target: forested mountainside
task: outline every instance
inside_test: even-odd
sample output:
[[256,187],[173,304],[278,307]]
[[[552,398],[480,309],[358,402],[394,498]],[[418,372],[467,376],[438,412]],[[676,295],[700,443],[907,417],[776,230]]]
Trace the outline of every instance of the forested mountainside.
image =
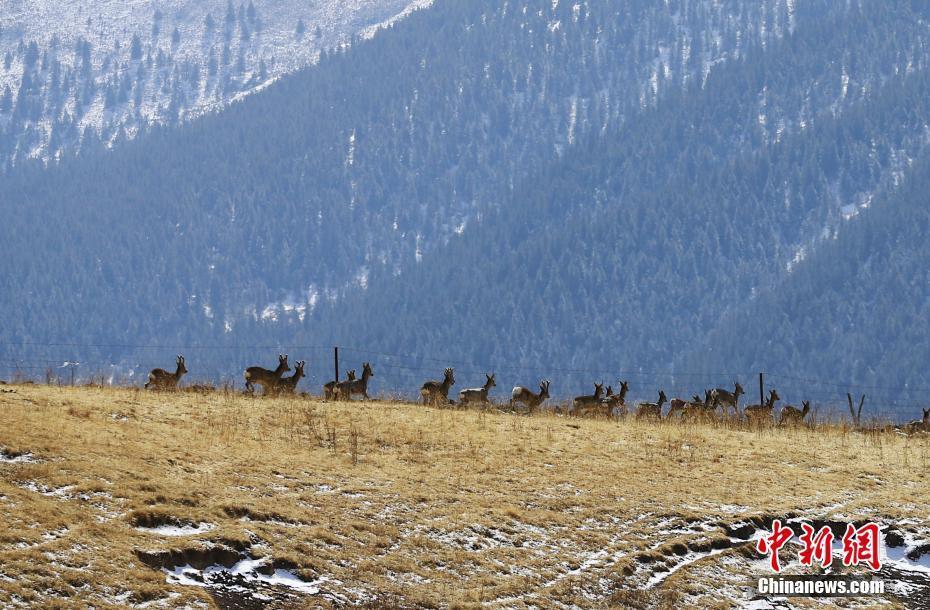
[[70,297],[52,301],[36,296],[7,328],[15,337],[62,334],[44,321],[99,315],[110,324],[82,324],[77,339],[138,335],[150,337],[220,335],[253,327],[256,334],[274,333],[274,318],[297,320],[307,308],[365,282],[369,268],[385,265],[400,273],[485,211],[496,209],[527,170],[548,161],[587,134],[600,132],[652,105],[664,90],[707,79],[713,69],[755,45],[785,35],[795,21],[782,3],[684,3],[657,7],[652,2],[565,4],[539,1],[521,4],[445,0],[429,10],[419,10],[384,34],[322,58],[318,65],[279,81],[220,114],[205,117],[181,129],[161,129],[111,151],[91,151],[48,170],[38,163],[22,165],[0,184],[0,203],[11,219],[2,229],[5,254],[19,261],[36,244],[49,244],[67,256],[29,258],[34,275],[12,277],[16,300],[60,289]]
[[[769,370],[841,376],[844,381],[870,384],[894,364],[887,356],[877,370],[848,366],[828,351],[796,359],[789,348],[759,353],[757,339],[726,357],[719,336],[751,322],[752,313],[828,263],[820,252],[853,227],[867,226],[882,203],[901,196],[927,143],[927,14],[920,3],[748,2],[487,2],[440,0],[374,38],[322,57],[319,64],[279,81],[228,109],[179,128],[158,129],[111,151],[90,150],[51,169],[24,162],[0,183],[0,252],[15,270],[0,298],[1,309],[12,312],[0,338],[6,359],[21,357],[23,345],[67,341],[86,358],[139,364],[133,346],[148,344],[240,346],[198,354],[202,371],[235,370],[251,346],[342,344],[382,353],[420,355],[376,369],[376,388],[408,387],[440,354],[473,364],[468,384],[483,366],[509,366],[512,377],[564,373],[560,394],[586,389],[593,375],[639,374],[637,392],[650,396],[658,382],[682,390],[700,373],[700,384],[731,382],[718,376],[761,366]],[[897,370],[895,383],[914,382],[922,370]],[[767,339],[778,344],[782,326],[769,322]],[[839,282],[829,287],[838,300],[849,288]],[[884,322],[910,314],[891,309]],[[799,332],[785,327],[787,342]]]
[[[753,370],[779,372],[773,379],[792,400],[840,398],[842,383],[824,386],[820,381],[919,387],[925,371],[914,351],[900,359],[876,342],[889,324],[896,341],[920,340],[921,315],[930,297],[926,272],[914,276],[903,266],[875,268],[890,283],[906,282],[910,291],[895,290],[863,300],[868,284],[853,284],[858,264],[871,256],[869,248],[834,269],[835,240],[851,227],[865,226],[888,197],[908,199],[912,207],[917,189],[897,192],[915,170],[912,161],[926,153],[930,84],[925,67],[875,70],[889,76],[850,87],[871,90],[841,112],[822,103],[823,112],[786,125],[777,137],[766,137],[757,110],[761,90],[769,99],[789,100],[831,79],[826,72],[842,62],[895,56],[824,33],[820,26],[868,38],[871,27],[895,29],[895,18],[860,13],[852,21],[799,28],[792,38],[752,53],[716,71],[706,86],[675,93],[616,132],[583,142],[563,159],[531,175],[500,211],[450,243],[444,252],[397,279],[389,273],[372,274],[367,292],[318,309],[309,327],[346,342],[387,350],[461,354],[464,360],[532,371],[569,367],[577,391],[595,374],[632,377],[645,398],[661,383],[682,393],[711,384],[728,384],[738,375],[749,388]],[[867,334],[852,331],[847,296],[861,314],[883,312]],[[927,263],[888,230],[886,247],[917,265]],[[837,78],[837,100],[849,84]],[[804,286],[813,291],[794,303]],[[914,300],[899,304],[902,293]],[[387,326],[382,312],[392,312]]]
[[[930,157],[925,149],[898,178],[899,184],[872,201],[861,217],[824,241],[802,265],[764,291],[747,306],[729,312],[702,343],[703,350],[690,350],[681,361],[687,370],[711,371],[735,360],[749,367],[786,366],[795,386],[814,386],[820,394],[848,391],[837,380],[853,378],[867,385],[859,389],[884,408],[926,402],[930,389],[925,371],[930,360],[930,266],[930,246],[926,235],[930,234]],[[929,94],[925,88],[921,94],[924,99]]]
[[173,124],[220,107],[244,94],[261,89],[273,79],[314,62],[321,49],[336,47],[419,4],[404,0],[369,0],[308,2],[253,0],[139,0],[71,1],[63,3],[8,0],[0,12],[0,172],[26,157],[50,160],[132,136],[154,122]]

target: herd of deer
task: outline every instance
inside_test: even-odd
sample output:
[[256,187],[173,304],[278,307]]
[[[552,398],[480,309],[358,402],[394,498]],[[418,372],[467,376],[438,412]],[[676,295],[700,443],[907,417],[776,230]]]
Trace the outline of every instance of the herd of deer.
[[[278,366],[272,370],[257,366],[248,367],[244,373],[246,392],[254,394],[256,385],[262,386],[264,395],[294,394],[300,380],[305,376],[305,361],[300,361],[295,365],[294,374],[285,378],[284,373],[291,371],[286,353],[278,356]],[[355,370],[349,371],[347,380],[338,382],[334,380],[324,385],[324,396],[328,399],[341,399],[350,400],[353,396],[362,395],[365,399],[369,398],[367,391],[369,379],[374,375],[370,364],[366,362],[363,366],[362,378],[357,379]],[[178,355],[176,361],[176,371],[172,373],[164,369],[156,368],[150,372],[144,388],[156,390],[175,390],[183,375],[188,372],[183,355]]]
[[[638,403],[632,413],[637,419],[661,419],[666,402],[669,406],[664,418],[686,421],[709,420],[730,417],[731,411],[735,418],[760,423],[775,423],[775,403],[781,399],[774,388],[763,404],[750,405],[740,410],[739,399],[746,392],[737,381],[733,391],[724,388],[706,389],[703,398],[695,394],[689,402],[676,397],[669,402],[663,390],[659,390],[658,401]],[[256,366],[247,368],[244,373],[246,391],[254,394],[256,385],[261,385],[265,395],[294,394],[301,378],[305,377],[305,361],[299,361],[292,376],[284,377],[284,373],[291,371],[286,354],[280,354],[277,368],[271,370]],[[594,394],[574,397],[567,413],[578,416],[597,415],[620,417],[628,415],[626,396],[629,390],[629,382],[621,381],[617,394],[611,386],[596,383]],[[328,381],[323,387],[323,397],[328,400],[351,400],[354,395],[369,399],[368,382],[374,374],[369,363],[365,361],[361,378],[357,378],[355,369],[348,371],[346,381]],[[455,383],[454,368],[446,368],[442,380],[427,380],[420,388],[422,403],[436,406],[455,404],[447,395]],[[510,408],[523,405],[531,414],[550,398],[550,381],[542,380],[537,393],[523,386],[515,386],[511,393]],[[162,390],[176,389],[182,376],[188,372],[183,355],[178,355],[174,374],[158,367],[150,372],[145,388]],[[478,388],[467,388],[459,392],[459,406],[490,404],[489,391],[496,386],[495,374],[487,374],[485,384]],[[810,401],[802,401],[802,409],[788,404],[780,408],[778,425],[801,424],[811,411]],[[923,409],[923,417],[898,428],[907,433],[930,432],[930,409]]]

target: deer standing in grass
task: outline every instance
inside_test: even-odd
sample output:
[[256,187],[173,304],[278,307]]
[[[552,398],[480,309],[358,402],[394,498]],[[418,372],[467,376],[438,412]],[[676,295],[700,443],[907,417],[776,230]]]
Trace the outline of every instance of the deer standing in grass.
[[[324,399],[328,400],[332,400],[334,397],[334,392],[337,382],[336,380],[332,380],[323,385],[323,393]],[[352,369],[347,372],[347,378],[350,382],[356,379],[356,370]]]
[[620,381],[620,389],[618,393],[613,393],[612,387],[608,386],[607,392],[603,401],[607,408],[609,414],[613,414],[615,409],[617,409],[624,414],[626,413],[625,402],[625,398],[629,389],[628,381]]
[[708,389],[703,400],[699,395],[694,395],[691,401],[685,405],[682,415],[682,421],[712,421],[715,417],[716,408],[710,395],[710,391]]
[[513,387],[510,404],[513,409],[516,403],[521,403],[527,406],[529,413],[534,413],[538,407],[550,397],[549,390],[550,383],[547,379],[540,382],[540,390],[537,394],[527,388],[520,386]]
[[738,417],[740,412],[738,407],[739,397],[745,393],[741,385],[737,382],[734,382],[735,387],[733,393],[723,388],[717,388],[710,391],[710,395],[713,400],[714,409],[718,406],[723,408],[724,416],[728,413],[727,408],[732,407]]
[[176,361],[176,371],[172,373],[160,368],[153,369],[149,374],[148,381],[144,386],[146,389],[161,390],[176,389],[181,377],[188,372],[185,365],[185,361],[183,355],[178,355]]
[[373,372],[369,362],[363,363],[363,371],[361,379],[349,380],[336,383],[333,393],[335,400],[351,400],[353,395],[357,395],[361,394],[366,400],[370,399],[367,390],[369,379],[373,376]]
[[599,384],[595,383],[595,391],[593,395],[585,395],[574,397],[572,404],[572,414],[577,415],[583,415],[592,411],[596,411],[600,405],[603,392],[603,383]]
[[266,392],[274,387],[279,381],[284,373],[292,370],[288,364],[288,355],[279,355],[279,366],[274,370],[269,370],[261,367],[255,366],[247,368],[244,374],[246,390],[254,394],[254,384],[262,385]]
[[904,429],[908,434],[912,434],[920,432],[930,432],[930,409],[922,409],[923,415],[922,419],[913,421],[905,425]]
[[424,404],[431,404],[436,405],[440,403],[449,404],[448,394],[450,387],[455,384],[454,375],[454,368],[446,368],[444,372],[444,377],[443,382],[432,380],[426,382],[421,386],[420,393]]
[[784,406],[781,410],[779,420],[779,425],[795,425],[803,423],[810,410],[810,401],[803,401],[802,403],[803,409],[799,409],[791,405]]
[[774,419],[774,410],[775,404],[780,398],[775,389],[771,389],[769,396],[766,400],[765,404],[761,405],[756,404],[748,406],[744,409],[743,413],[747,420],[763,423],[766,419],[773,423]]
[[495,374],[493,373],[489,375],[486,374],[486,383],[480,388],[474,388],[464,389],[459,392],[460,401],[460,405],[464,406],[470,403],[475,403],[484,404],[489,403],[488,396],[489,392],[492,387],[496,387]]
[[676,416],[684,417],[687,409],[693,405],[698,405],[703,406],[703,401],[698,395],[694,395],[690,402],[679,398],[674,398],[669,402],[670,408],[666,418],[670,419]]
[[289,377],[281,377],[274,385],[270,386],[271,390],[271,394],[294,394],[297,386],[301,378],[305,377],[304,369],[305,361],[298,361],[295,367],[295,371],[293,375]]
[[637,419],[650,418],[657,419],[661,418],[662,408],[667,399],[667,398],[663,390],[659,390],[659,395],[658,402],[654,403],[645,402],[641,403],[637,406],[636,415]]

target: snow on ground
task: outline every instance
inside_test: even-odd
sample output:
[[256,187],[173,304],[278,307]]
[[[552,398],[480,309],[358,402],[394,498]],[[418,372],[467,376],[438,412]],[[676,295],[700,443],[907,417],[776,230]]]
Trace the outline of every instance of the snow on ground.
[[216,527],[215,523],[201,522],[196,524],[163,524],[152,527],[137,527],[136,529],[139,531],[161,536],[175,537],[190,536],[208,532]]

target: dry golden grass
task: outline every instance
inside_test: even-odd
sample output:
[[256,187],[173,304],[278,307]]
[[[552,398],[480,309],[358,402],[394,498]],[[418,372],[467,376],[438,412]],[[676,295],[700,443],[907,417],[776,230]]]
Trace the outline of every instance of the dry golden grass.
[[[329,606],[345,600],[375,607],[578,606],[678,607],[683,604],[728,607],[734,602],[719,594],[722,581],[738,597],[755,559],[741,547],[686,566],[663,579],[656,567],[728,539],[719,525],[748,517],[799,516],[928,521],[930,442],[926,439],[854,432],[843,428],[731,430],[722,427],[570,419],[551,415],[525,416],[375,402],[340,404],[301,399],[254,399],[232,394],[156,393],[127,389],[8,386],[16,392],[0,394],[0,444],[8,453],[31,452],[39,461],[0,464],[0,604],[98,608],[145,603],[168,607],[223,604],[202,588],[168,583],[164,573],[139,561],[139,552],[200,549],[208,540],[273,558],[309,581],[325,576],[327,595],[304,597],[281,605]],[[183,537],[161,536],[136,528],[165,522],[214,524],[210,531]]]

